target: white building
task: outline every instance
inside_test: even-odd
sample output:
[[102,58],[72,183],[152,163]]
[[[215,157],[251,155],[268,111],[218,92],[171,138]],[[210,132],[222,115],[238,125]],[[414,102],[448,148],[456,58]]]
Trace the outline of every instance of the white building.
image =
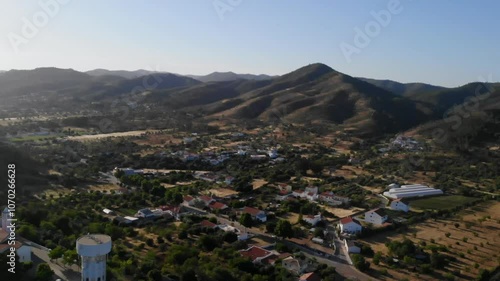
[[319,222],[322,220],[321,214],[317,214],[319,215],[314,215],[304,216],[303,219],[306,222],[314,226]]
[[439,189],[432,188],[424,185],[417,184],[413,185],[403,185],[399,188],[392,188],[388,191],[384,192],[384,196],[395,199],[401,198],[420,197],[436,195],[442,195],[443,191]]
[[350,198],[336,195],[332,192],[331,191],[327,192],[324,192],[320,194],[318,198],[319,198],[320,201],[332,206],[336,206],[344,204],[348,204],[350,202]]
[[407,212],[409,211],[409,204],[400,199],[395,199],[390,203],[390,207],[391,209],[400,211]]
[[106,281],[106,262],[108,253],[111,251],[112,245],[111,236],[100,234],[88,234],[81,237],[76,241],[76,247],[77,253],[81,256],[82,280],[85,281]]
[[381,225],[385,223],[387,221],[388,217],[384,210],[382,209],[376,209],[372,210],[365,212],[365,222],[374,224],[375,225]]
[[362,226],[355,221],[350,217],[345,217],[340,220],[339,226],[341,233],[349,233],[353,234],[358,233],[362,231]]

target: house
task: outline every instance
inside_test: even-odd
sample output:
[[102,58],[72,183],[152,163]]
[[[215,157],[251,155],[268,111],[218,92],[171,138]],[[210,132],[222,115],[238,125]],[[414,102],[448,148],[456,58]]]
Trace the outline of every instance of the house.
[[215,201],[212,197],[204,195],[197,197],[198,201],[203,202],[205,206],[207,206],[213,202]]
[[286,190],[283,190],[279,191],[275,198],[278,201],[282,201],[286,199],[291,195],[292,195],[292,193]]
[[217,226],[222,230],[226,232],[234,232],[237,234],[238,240],[243,241],[249,239],[249,236],[247,232],[245,231],[241,231],[238,229],[232,226],[224,224],[219,225]]
[[390,204],[390,207],[391,209],[400,211],[407,212],[409,211],[409,204],[401,199],[395,199],[397,200],[393,200]]
[[244,207],[242,211],[244,212],[242,213],[247,213],[251,215],[254,220],[258,220],[262,222],[266,222],[267,221],[267,217],[265,213],[265,212],[255,208],[249,207]]
[[298,198],[304,198],[306,195],[304,191],[305,190],[296,190],[292,192],[292,195]]
[[292,188],[289,184],[283,183],[279,183],[278,182],[277,187],[280,191],[286,191],[290,193],[292,192]]
[[387,221],[388,217],[384,210],[379,208],[365,212],[365,222],[374,224],[375,225],[381,225],[385,223]]
[[344,204],[348,204],[350,202],[350,198],[336,195],[332,192],[331,191],[327,192],[324,192],[319,195],[319,200],[329,205],[336,206]]
[[217,224],[211,222],[207,220],[203,220],[200,224],[200,226],[212,229],[216,229],[218,227]]
[[181,203],[185,206],[194,206],[196,201],[194,200],[196,199],[191,196],[187,195],[183,197],[183,202]]
[[318,237],[315,237],[311,239],[313,243],[314,242],[318,244],[324,244],[324,240],[323,239]]
[[136,213],[136,217],[148,218],[151,217],[155,216],[155,215],[150,209],[146,208],[140,210]]
[[[3,254],[5,252],[10,252],[11,248],[14,248],[20,262],[31,262],[31,247],[18,241],[13,240],[9,240],[15,230],[15,229],[11,227],[11,219],[13,219],[13,216],[11,216],[11,212],[6,207],[2,213],[2,227],[0,230],[0,254]],[[10,245],[11,242],[14,241],[14,245]]]
[[229,208],[228,207],[227,205],[220,202],[213,201],[213,202],[208,205],[208,209],[209,208],[213,211],[217,210],[221,212],[225,211]]
[[355,221],[350,217],[345,217],[340,220],[339,226],[341,233],[349,233],[353,234],[358,233],[362,231],[362,226]]
[[344,240],[344,245],[348,253],[360,253],[361,251],[360,247],[357,246],[354,241],[350,240],[349,241],[345,239]]
[[321,279],[318,274],[317,274],[313,272],[309,272],[311,273],[307,273],[300,276],[299,281],[321,281]]
[[312,215],[304,216],[303,219],[306,222],[314,226],[322,219],[321,214],[317,214],[319,215]]
[[239,251],[242,256],[247,257],[251,259],[253,263],[261,263],[264,259],[269,257],[273,255],[274,254],[270,251],[269,251],[257,246],[251,246],[251,247],[245,250],[241,250]]
[[289,271],[297,275],[299,275],[303,273],[307,268],[308,267],[307,260],[297,259],[299,258],[294,258],[293,256],[289,256],[289,257],[283,259],[282,262],[282,266]]

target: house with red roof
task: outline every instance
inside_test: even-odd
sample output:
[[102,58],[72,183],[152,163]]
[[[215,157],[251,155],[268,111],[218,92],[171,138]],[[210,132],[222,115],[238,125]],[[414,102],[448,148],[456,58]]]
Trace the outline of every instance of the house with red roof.
[[196,202],[194,197],[187,195],[183,197],[183,202],[182,204],[186,206],[194,206],[195,202]]
[[209,208],[213,211],[217,210],[221,212],[227,211],[229,207],[225,204],[220,202],[214,201],[208,205],[208,209]]
[[208,228],[214,229],[218,227],[217,224],[214,223],[209,221],[210,220],[202,220],[204,221],[200,222],[200,226]]
[[198,201],[203,202],[205,206],[207,206],[216,200],[212,198],[212,197],[204,195],[197,197]]
[[267,258],[273,256],[274,254],[273,252],[269,251],[257,246],[251,246],[251,247],[245,250],[241,250],[239,251],[242,256],[247,257],[251,259],[253,263],[260,263]]
[[362,231],[362,227],[360,224],[350,217],[346,217],[341,219],[338,226],[340,229],[341,233],[349,233],[353,234],[358,233]]
[[251,207],[245,207],[242,209],[242,213],[247,213],[251,215],[254,220],[258,220],[262,222],[266,222],[267,221],[267,217],[264,211]]

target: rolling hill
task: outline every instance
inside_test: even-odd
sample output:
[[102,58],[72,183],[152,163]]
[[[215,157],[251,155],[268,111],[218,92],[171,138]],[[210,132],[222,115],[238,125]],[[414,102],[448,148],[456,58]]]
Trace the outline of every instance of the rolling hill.
[[357,78],[369,83],[386,90],[402,96],[417,95],[423,93],[433,92],[446,89],[445,87],[437,86],[432,85],[423,83],[402,83],[390,80],[381,80],[366,78]]
[[233,81],[242,79],[251,80],[268,80],[273,78],[273,76],[271,76],[263,74],[258,75],[250,74],[239,74],[232,72],[214,72],[207,75],[187,75],[187,76],[203,82],[212,82]]

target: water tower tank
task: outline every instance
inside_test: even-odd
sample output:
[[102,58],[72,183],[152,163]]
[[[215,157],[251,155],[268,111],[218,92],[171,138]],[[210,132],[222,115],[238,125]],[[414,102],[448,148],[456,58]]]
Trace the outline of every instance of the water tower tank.
[[111,251],[112,243],[110,236],[102,234],[89,234],[79,238],[76,242],[76,249],[78,254],[81,258],[82,276],[82,281],[106,281],[106,264],[107,254]]

